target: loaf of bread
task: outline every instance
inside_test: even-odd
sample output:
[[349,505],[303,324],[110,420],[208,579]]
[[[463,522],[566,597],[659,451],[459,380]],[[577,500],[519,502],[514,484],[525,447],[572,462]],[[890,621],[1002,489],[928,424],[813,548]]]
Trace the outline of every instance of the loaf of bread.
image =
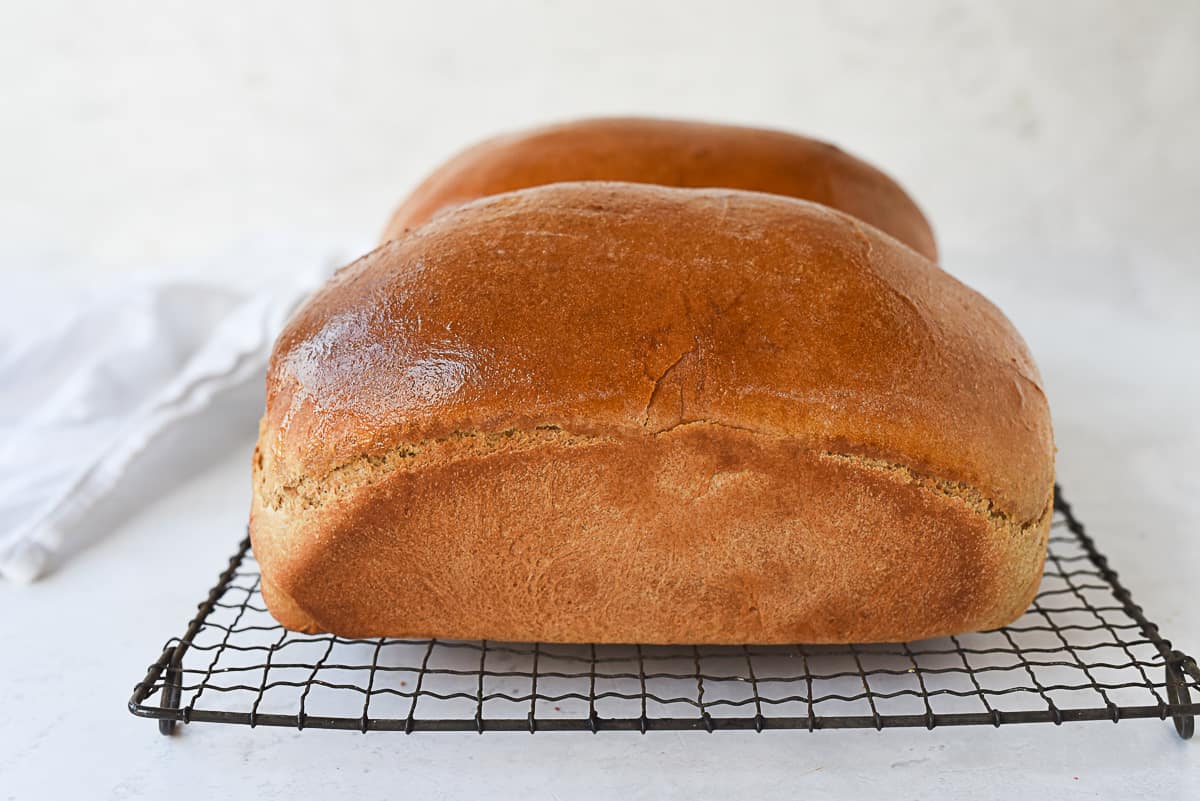
[[397,210],[384,233],[384,241],[402,236],[404,231],[425,222],[440,210],[482,197],[551,183],[575,181],[621,181],[690,188],[732,188],[771,193],[813,201],[851,214],[896,238],[934,261],[937,256],[932,230],[916,204],[897,183],[876,168],[827,143],[782,132],[736,126],[636,118],[612,118],[572,122],[491,139],[468,149],[433,172]]
[[356,637],[402,636],[572,642],[741,643],[896,641],[998,627],[1021,615],[1040,581],[1052,508],[1053,448],[1050,419],[1038,372],[1016,330],[992,304],[917,253],[851,216],[805,201],[735,190],[681,190],[642,184],[562,183],[489,197],[455,209],[343,269],[294,316],[276,344],[269,369],[267,407],[255,456],[251,534],[269,610],[288,628]]

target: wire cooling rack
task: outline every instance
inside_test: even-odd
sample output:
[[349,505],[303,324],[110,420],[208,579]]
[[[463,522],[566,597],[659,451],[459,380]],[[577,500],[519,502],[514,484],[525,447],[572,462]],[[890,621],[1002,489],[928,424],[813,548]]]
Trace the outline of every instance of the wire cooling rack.
[[1200,672],[1194,659],[1172,648],[1132,599],[1058,491],[1044,580],[1034,601],[1022,618],[1006,629],[917,642],[829,647],[578,645],[386,639],[359,640],[288,632],[275,622],[262,602],[258,567],[245,539],[181,637],[170,640],[135,688],[128,706],[134,715],[158,719],[161,732],[169,735],[179,721],[360,730],[457,731],[745,730],[922,727],[1151,718],[1172,719],[1180,736],[1190,738],[1199,708],[1189,693],[1200,693]]

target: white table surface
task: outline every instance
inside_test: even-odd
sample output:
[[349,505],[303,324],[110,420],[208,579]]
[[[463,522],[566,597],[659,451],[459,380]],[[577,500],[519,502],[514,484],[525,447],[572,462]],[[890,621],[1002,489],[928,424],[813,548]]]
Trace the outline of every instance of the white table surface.
[[[249,435],[198,464],[195,478],[155,501],[57,573],[28,588],[0,584],[3,636],[0,677],[5,696],[0,721],[0,798],[366,798],[387,796],[529,798],[607,797],[639,798],[881,798],[976,797],[1188,797],[1200,788],[1200,741],[1184,744],[1169,723],[1157,721],[917,730],[746,733],[558,734],[370,734],[191,725],[174,738],[159,737],[154,722],[134,718],[124,708],[132,687],[167,638],[178,634],[242,535],[248,502]],[[1020,326],[1038,357],[1052,398],[1059,448],[1059,476],[1075,508],[1147,613],[1185,650],[1200,654],[1200,627],[1194,581],[1200,561],[1200,480],[1193,460],[1200,443],[1197,421],[1200,339],[1193,325],[1157,322],[1103,286],[1068,297],[1078,278],[1065,257],[1061,274],[1034,296],[1024,269],[995,270],[998,259],[948,255],[947,260],[999,302]]]

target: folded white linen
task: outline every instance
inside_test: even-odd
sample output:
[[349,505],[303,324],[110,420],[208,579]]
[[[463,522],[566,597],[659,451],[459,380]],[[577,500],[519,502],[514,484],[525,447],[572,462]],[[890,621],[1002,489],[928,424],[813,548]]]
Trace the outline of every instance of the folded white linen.
[[[268,288],[247,292],[195,281],[147,277],[117,281],[100,291],[73,298],[53,295],[40,299],[44,309],[22,310],[25,320],[55,320],[54,325],[23,325],[19,333],[5,332],[0,357],[0,576],[22,582],[32,581],[104,532],[96,532],[88,516],[104,500],[119,496],[128,507],[147,503],[147,469],[153,473],[155,490],[168,489],[172,478],[181,482],[195,469],[190,460],[205,443],[251,432],[261,409],[262,381],[272,341],[293,309],[334,269],[331,258],[307,258],[308,264],[275,266]],[[264,272],[261,252],[247,258],[246,269]],[[141,487],[121,487],[134,480]]]

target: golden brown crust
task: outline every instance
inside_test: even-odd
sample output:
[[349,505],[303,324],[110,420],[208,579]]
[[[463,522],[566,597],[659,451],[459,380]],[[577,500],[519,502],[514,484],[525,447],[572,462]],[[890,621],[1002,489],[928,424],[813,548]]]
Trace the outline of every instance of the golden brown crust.
[[271,607],[285,624],[355,636],[399,635],[565,641],[736,642],[899,640],[1001,625],[1018,616],[1037,586],[1049,523],[1054,454],[1048,412],[1036,369],[1017,333],[991,304],[909,249],[844,215],[811,203],[756,193],[590,183],[554,185],[488,198],[454,210],[345,269],[297,313],[277,342],[268,377],[268,406],[260,437],[251,528]]
[[383,241],[400,238],[405,231],[425,223],[437,212],[478,198],[551,183],[591,180],[636,182],[687,188],[728,188],[764,192],[813,201],[850,214],[900,240],[932,260],[938,257],[931,227],[915,203],[895,181],[876,168],[827,143],[779,131],[695,122],[638,118],[605,118],[570,122],[493,138],[460,153],[429,176],[397,210],[385,230]]
[[[997,627],[1021,614],[1039,583],[1050,516],[1050,498],[1040,519],[1018,526],[982,513],[970,498],[942,492],[900,470],[884,469],[855,458],[811,451],[795,441],[697,422],[658,435],[582,438],[557,432],[507,432],[486,447],[445,448],[433,459],[394,455],[383,469],[357,471],[345,481],[326,481],[314,499],[291,488],[260,488],[254,501],[255,545],[265,576],[291,590],[265,593],[273,614],[291,628],[360,637],[387,635],[565,642],[742,643],[896,641]],[[281,558],[296,541],[309,543],[298,558]]]

